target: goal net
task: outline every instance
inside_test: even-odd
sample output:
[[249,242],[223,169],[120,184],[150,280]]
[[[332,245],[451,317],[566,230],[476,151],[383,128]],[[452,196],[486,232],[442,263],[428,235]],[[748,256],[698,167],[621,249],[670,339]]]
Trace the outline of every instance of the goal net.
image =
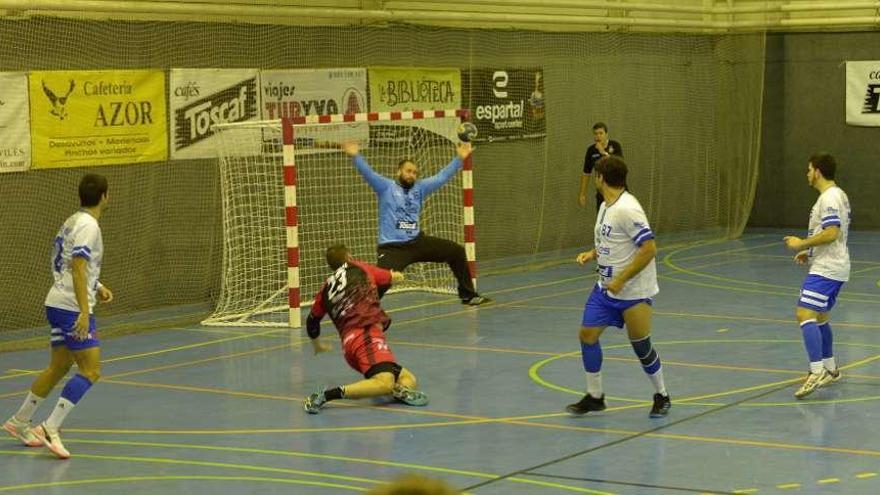
[[[323,255],[328,245],[346,243],[355,258],[375,263],[378,228],[378,208],[375,193],[356,170],[350,157],[340,150],[341,143],[358,141],[362,154],[377,173],[393,179],[400,160],[409,159],[418,165],[420,177],[427,177],[439,171],[455,157],[456,129],[468,113],[462,110],[336,115],[219,125],[217,131],[223,218],[223,263],[221,289],[214,313],[202,322],[206,325],[258,326],[300,326],[300,305],[311,301],[330,271]],[[456,177],[425,199],[420,220],[420,231],[465,245],[473,277],[475,273],[475,258],[471,161],[469,157]],[[456,293],[456,282],[446,264],[418,263],[406,268],[407,281],[393,289]]]

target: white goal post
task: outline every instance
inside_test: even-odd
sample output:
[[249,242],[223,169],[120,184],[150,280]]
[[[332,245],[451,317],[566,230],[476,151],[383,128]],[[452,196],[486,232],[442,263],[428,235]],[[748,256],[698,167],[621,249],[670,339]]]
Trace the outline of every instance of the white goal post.
[[[223,259],[221,286],[214,312],[201,323],[205,325],[242,326],[301,326],[300,306],[308,304],[330,271],[323,256],[328,245],[346,243],[355,257],[372,263],[376,261],[378,210],[375,194],[340,147],[343,142],[358,141],[365,158],[377,173],[393,178],[401,159],[416,162],[421,177],[432,176],[456,156],[457,131],[461,122],[469,120],[468,109],[307,116],[280,120],[221,124],[216,127],[222,209]],[[425,199],[419,226],[423,232],[464,244],[472,279],[476,285],[476,262],[472,160],[469,156],[453,179]],[[418,263],[406,268],[407,282],[396,288],[456,294],[456,281],[446,264]]]

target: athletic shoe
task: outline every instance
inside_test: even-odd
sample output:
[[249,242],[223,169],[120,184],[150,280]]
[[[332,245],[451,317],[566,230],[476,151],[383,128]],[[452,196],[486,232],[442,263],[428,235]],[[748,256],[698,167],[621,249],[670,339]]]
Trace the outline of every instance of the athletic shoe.
[[397,384],[395,384],[392,391],[392,395],[397,400],[411,406],[425,406],[428,402],[428,397],[424,392]]
[[45,423],[43,423],[32,429],[35,436],[38,437],[47,448],[60,459],[66,459],[70,458],[70,454],[64,446],[61,440],[58,430],[47,427]]
[[329,402],[326,399],[323,390],[312,394],[304,400],[303,405],[304,410],[310,414],[318,414],[326,402]]
[[13,416],[3,424],[3,429],[7,431],[10,435],[19,440],[25,445],[29,447],[38,447],[43,445],[42,441],[33,433],[30,422],[19,420]]
[[665,417],[668,413],[671,407],[670,397],[667,395],[663,395],[659,393],[655,393],[653,397],[653,405],[649,414],[649,417],[654,418],[658,418]]
[[586,394],[579,402],[566,406],[566,411],[575,415],[582,415],[592,411],[601,411],[606,409],[605,398],[604,394],[599,398],[595,398],[588,394]]
[[494,301],[490,298],[486,297],[477,295],[469,299],[463,299],[462,304],[473,306],[478,306],[488,304]]
[[826,371],[824,379],[820,382],[819,387],[823,387],[830,384],[838,381],[842,378],[842,374],[838,368],[833,371],[829,370],[826,367],[825,371]]
[[811,394],[825,382],[827,384],[828,376],[827,378],[828,372],[824,368],[818,373],[809,373],[806,379],[802,385],[793,395],[798,399],[803,399]]

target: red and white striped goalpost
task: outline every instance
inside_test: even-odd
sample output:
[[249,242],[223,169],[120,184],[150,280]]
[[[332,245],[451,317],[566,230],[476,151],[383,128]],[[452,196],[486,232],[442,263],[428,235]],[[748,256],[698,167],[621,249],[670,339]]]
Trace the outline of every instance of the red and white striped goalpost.
[[[470,111],[466,109],[445,110],[389,112],[378,112],[351,114],[317,115],[282,119],[284,196],[286,241],[288,276],[289,326],[298,329],[301,325],[301,289],[299,269],[300,257],[298,223],[298,212],[296,192],[295,127],[299,125],[332,124],[355,122],[418,120],[456,116],[463,122],[470,120]],[[462,167],[462,180],[464,245],[471,277],[475,288],[477,275],[472,154],[464,160]]]

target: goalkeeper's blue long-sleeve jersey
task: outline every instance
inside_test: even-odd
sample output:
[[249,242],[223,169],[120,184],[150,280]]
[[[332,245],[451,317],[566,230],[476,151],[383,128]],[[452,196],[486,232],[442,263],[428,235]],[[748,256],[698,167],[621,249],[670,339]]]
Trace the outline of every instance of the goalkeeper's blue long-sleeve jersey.
[[435,175],[422,180],[417,180],[411,188],[406,189],[396,181],[377,174],[369,165],[363,156],[358,154],[354,156],[352,160],[357,170],[364,178],[377,195],[379,212],[379,226],[378,241],[379,245],[408,242],[416,238],[420,231],[419,218],[425,197],[438,189],[455,175],[462,165],[462,160],[457,157]]

